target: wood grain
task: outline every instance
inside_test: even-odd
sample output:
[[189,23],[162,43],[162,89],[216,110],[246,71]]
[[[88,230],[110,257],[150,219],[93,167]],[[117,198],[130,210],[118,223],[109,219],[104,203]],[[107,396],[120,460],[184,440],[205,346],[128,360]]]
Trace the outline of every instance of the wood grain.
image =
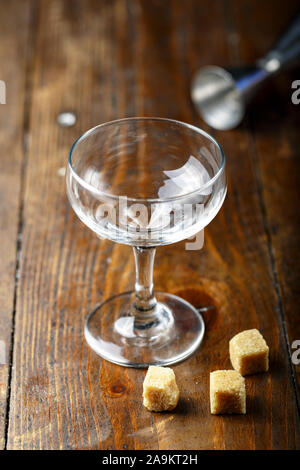
[[[300,76],[300,68],[296,67],[271,80],[268,86],[262,90],[249,112],[249,126],[252,136],[252,150],[258,182],[265,227],[267,235],[270,255],[277,298],[277,308],[281,315],[285,330],[289,353],[293,353],[292,345],[294,341],[300,338],[300,326],[297,318],[299,313],[300,293],[299,286],[300,282],[299,271],[300,260],[299,255],[300,232],[299,227],[299,210],[296,202],[299,197],[299,164],[297,140],[299,135],[299,106],[293,104],[291,98],[292,92],[291,83]],[[274,18],[271,29],[267,24],[270,11],[267,7],[263,9],[259,2],[251,2],[252,15],[256,15],[259,20],[257,27],[261,34],[253,38],[250,28],[245,19],[250,8],[250,4],[245,3],[243,8],[237,7],[235,11],[236,21],[241,39],[241,51],[245,62],[253,61],[256,55],[263,55],[273,43],[276,37],[280,35],[294,15],[298,10],[298,2],[289,2],[289,8],[283,11],[279,3],[274,5]],[[300,365],[293,364],[294,373],[296,378],[299,408]]]
[[[278,294],[274,280],[274,268],[270,252],[273,242],[266,227],[264,207],[272,196],[272,185],[266,193],[262,191],[258,158],[254,150],[252,129],[246,123],[237,130],[226,133],[214,132],[227,154],[229,185],[228,197],[222,211],[205,231],[205,248],[199,252],[185,251],[184,242],[158,249],[154,274],[157,289],[181,295],[198,307],[205,305],[212,307],[205,314],[207,332],[202,347],[193,357],[174,367],[181,391],[180,405],[173,413],[152,414],[143,408],[141,398],[144,371],[122,368],[102,360],[88,348],[82,335],[85,315],[101,300],[131,287],[134,279],[134,263],[130,248],[98,239],[76,219],[66,199],[64,182],[58,170],[65,165],[70,144],[86,129],[100,122],[131,115],[157,115],[180,119],[207,128],[196,114],[189,98],[190,79],[199,66],[209,63],[223,63],[232,59],[232,36],[222,2],[136,0],[130,1],[45,1],[38,3],[34,51],[27,164],[24,183],[22,247],[16,309],[8,439],[8,449],[294,449],[300,447],[299,424],[293,378],[290,372],[282,314],[278,309]],[[236,332],[253,327],[260,328],[271,348],[271,372],[247,378],[248,412],[246,416],[211,416],[209,412],[208,389],[209,371],[229,367],[228,341]],[[56,115],[70,109],[77,114],[77,122],[73,128],[59,128]],[[268,130],[261,129],[261,145],[267,142]],[[285,272],[278,263],[277,269],[285,280]],[[267,177],[267,167],[262,172]]]
[[26,137],[26,126],[24,126],[24,105],[26,98],[26,76],[29,29],[30,23],[30,1],[10,2],[6,5],[0,4],[0,27],[1,31],[0,54],[0,79],[4,81],[6,86],[6,104],[0,104],[0,146],[1,150],[0,175],[0,195],[1,199],[0,210],[0,257],[1,261],[0,270],[0,330],[1,352],[0,375],[0,450],[5,446],[5,434],[8,415],[7,402],[9,395],[9,384],[10,376],[12,339],[14,326],[14,303],[18,250],[18,234],[21,223],[20,212],[20,205],[22,189],[21,180],[21,174],[23,166],[23,144]]

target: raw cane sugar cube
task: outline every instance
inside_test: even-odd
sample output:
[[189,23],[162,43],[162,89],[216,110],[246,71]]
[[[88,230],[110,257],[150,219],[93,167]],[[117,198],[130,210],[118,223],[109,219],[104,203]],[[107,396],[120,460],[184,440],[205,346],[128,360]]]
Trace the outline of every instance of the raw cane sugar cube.
[[260,372],[267,371],[269,366],[269,349],[261,333],[256,329],[249,329],[251,330],[246,330],[236,335],[230,340],[229,345],[230,358],[233,368],[243,376]]
[[179,399],[179,390],[177,386],[174,372],[171,368],[155,366],[149,366],[143,385],[143,404],[149,411],[163,411],[175,409]]
[[245,380],[236,370],[218,370],[210,373],[210,400],[211,414],[246,414],[246,401]]

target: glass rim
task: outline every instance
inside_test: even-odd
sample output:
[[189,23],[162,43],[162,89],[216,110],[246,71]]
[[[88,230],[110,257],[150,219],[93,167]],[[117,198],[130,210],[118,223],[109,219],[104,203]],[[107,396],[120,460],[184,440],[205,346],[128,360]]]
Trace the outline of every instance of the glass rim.
[[[153,117],[130,117],[126,118],[123,118],[110,121],[94,126],[86,131],[73,143],[69,152],[68,161],[68,165],[72,174],[79,184],[89,191],[100,196],[116,200],[124,198],[131,202],[139,202],[143,201],[149,203],[164,203],[184,199],[198,193],[207,188],[217,181],[223,172],[225,167],[225,154],[221,146],[215,138],[202,129],[190,124],[177,120],[167,118]],[[198,188],[186,193],[166,198],[136,198],[118,195],[110,194],[100,190],[89,183],[79,176],[73,166],[72,158],[73,152],[77,145],[79,143],[91,134],[98,129],[128,122],[132,122],[133,121],[156,121],[179,125],[180,127],[184,127],[196,133],[201,135],[211,141],[220,151],[222,159],[220,167],[215,175],[207,182]]]

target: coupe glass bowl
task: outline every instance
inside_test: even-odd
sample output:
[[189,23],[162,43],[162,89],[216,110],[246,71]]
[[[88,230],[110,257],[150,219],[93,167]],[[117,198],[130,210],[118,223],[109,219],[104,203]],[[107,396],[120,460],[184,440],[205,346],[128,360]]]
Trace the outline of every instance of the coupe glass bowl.
[[[197,309],[184,300],[171,294],[153,291],[153,265],[156,247],[172,243],[195,236],[213,219],[221,207],[226,194],[225,157],[220,145],[207,133],[191,125],[169,119],[155,118],[128,118],[102,124],[86,132],[73,145],[70,152],[66,173],[67,193],[71,204],[78,217],[101,238],[107,238],[115,242],[133,246],[136,270],[135,291],[117,295],[107,300],[88,315],[85,326],[85,336],[88,343],[98,354],[107,360],[124,366],[139,367],[174,364],[192,354],[201,342],[204,332],[204,322]],[[169,267],[169,277],[176,268],[176,258]]]

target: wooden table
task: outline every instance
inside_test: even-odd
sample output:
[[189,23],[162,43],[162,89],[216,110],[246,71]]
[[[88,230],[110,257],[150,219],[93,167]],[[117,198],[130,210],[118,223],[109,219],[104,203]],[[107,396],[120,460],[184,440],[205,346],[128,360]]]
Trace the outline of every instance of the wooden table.
[[[300,339],[299,304],[299,191],[300,106],[291,103],[292,81],[300,78],[299,68],[277,77],[261,92],[243,124],[235,131],[219,132],[209,129],[196,113],[189,97],[189,87],[194,73],[201,65],[250,63],[265,52],[296,10],[298,2],[239,0],[126,0],[71,1],[51,0],[12,0],[1,3],[0,79],[6,81],[6,104],[0,104],[1,171],[0,176],[0,260],[0,339],[6,346],[6,364],[0,365],[0,442],[1,448],[20,449],[292,449],[300,447],[299,422],[300,365],[292,364],[293,342]],[[144,371],[119,367],[102,360],[87,345],[83,336],[84,317],[99,301],[131,287],[134,279],[133,256],[129,247],[98,240],[74,215],[66,198],[63,171],[71,144],[85,130],[101,122],[133,115],[170,117],[201,126],[219,140],[227,155],[229,183],[228,196],[221,212],[205,231],[205,248],[200,251],[185,251],[183,242],[158,249],[155,267],[156,288],[180,295],[197,306],[211,305],[205,317],[207,331],[202,347],[194,356],[174,367],[183,398],[173,413],[152,414],[143,408],[141,397]],[[209,410],[209,371],[220,368],[230,368],[228,341],[236,332],[253,327],[260,329],[269,344],[271,355],[270,372],[247,378],[247,416],[211,416]],[[76,125],[68,128],[59,126],[57,116],[67,110],[77,115]]]

